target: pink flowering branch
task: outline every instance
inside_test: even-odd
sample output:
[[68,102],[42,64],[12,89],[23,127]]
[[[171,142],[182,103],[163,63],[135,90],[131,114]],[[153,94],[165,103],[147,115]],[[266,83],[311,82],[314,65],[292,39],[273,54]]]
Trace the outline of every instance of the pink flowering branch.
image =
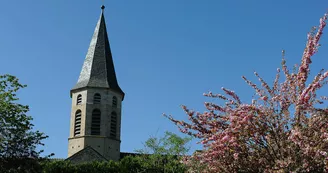
[[326,25],[327,15],[326,13],[320,20],[320,24],[318,29],[316,33],[315,32],[315,28],[312,29],[311,32],[308,33],[308,39],[305,50],[304,49],[303,55],[297,76],[299,81],[298,86],[302,90],[303,90],[305,86],[305,82],[307,81],[308,75],[310,71],[310,67],[309,67],[312,62],[311,57],[316,53],[319,46],[319,41],[323,33],[323,31]]
[[277,69],[277,73],[272,85],[272,87],[256,72],[254,73],[260,82],[259,86],[243,76],[244,81],[254,90],[256,96],[252,100],[251,104],[243,103],[239,97],[234,91],[222,87],[224,94],[214,94],[210,92],[203,95],[207,97],[215,98],[225,103],[220,105],[215,103],[205,102],[206,111],[202,113],[196,112],[187,108],[186,106],[181,106],[188,116],[189,122],[182,121],[174,119],[171,115],[163,115],[177,125],[181,132],[197,137],[204,149],[200,152],[196,152],[191,156],[185,157],[183,161],[193,171],[212,173],[221,172],[298,172],[302,171],[309,172],[319,171],[324,172],[328,172],[328,108],[316,107],[316,104],[323,104],[328,97],[324,96],[317,96],[318,92],[327,82],[328,72],[320,71],[311,82],[307,81],[313,56],[318,51],[319,43],[326,25],[327,13],[320,20],[318,30],[312,29],[308,36],[306,47],[303,53],[300,66],[291,72],[287,68],[285,57],[285,51],[282,52],[283,56],[281,66],[281,70],[284,75],[280,77],[280,69]]

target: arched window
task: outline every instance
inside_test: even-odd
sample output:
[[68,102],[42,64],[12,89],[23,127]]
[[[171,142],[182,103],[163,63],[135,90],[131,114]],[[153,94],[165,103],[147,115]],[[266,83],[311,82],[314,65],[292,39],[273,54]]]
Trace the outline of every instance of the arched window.
[[117,116],[116,112],[112,112],[111,115],[111,119],[110,132],[110,136],[112,137],[116,137],[117,125]]
[[117,105],[117,97],[114,96],[112,99],[112,107],[115,107],[116,109]]
[[100,127],[101,117],[101,113],[99,109],[94,109],[96,110],[93,110],[92,114],[91,129],[91,135],[100,135]]
[[100,104],[101,102],[101,95],[98,93],[97,92],[94,96],[94,98],[93,103],[96,104]]
[[81,125],[81,110],[77,110],[75,114],[74,129],[74,136],[78,136],[80,135]]
[[77,103],[75,104],[79,105],[82,104],[82,95],[80,93],[77,97]]

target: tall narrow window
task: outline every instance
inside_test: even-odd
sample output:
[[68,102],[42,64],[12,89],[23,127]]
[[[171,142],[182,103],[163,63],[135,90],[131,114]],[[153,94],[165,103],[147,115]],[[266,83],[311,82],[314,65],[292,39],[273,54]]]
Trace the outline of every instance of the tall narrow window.
[[91,135],[100,135],[100,127],[101,117],[101,113],[99,109],[94,109],[96,110],[93,110],[92,114],[91,129]]
[[112,137],[116,137],[117,125],[117,116],[116,112],[112,112],[111,114],[111,118],[110,131],[110,136]]
[[75,104],[79,105],[82,104],[82,95],[80,93],[77,97],[77,103]]
[[94,98],[93,103],[96,104],[100,104],[101,102],[101,95],[98,93],[97,92],[94,96]]
[[117,97],[114,96],[112,99],[112,107],[116,108],[117,106]]
[[78,136],[80,135],[81,125],[81,110],[77,110],[75,115],[74,128],[74,136]]

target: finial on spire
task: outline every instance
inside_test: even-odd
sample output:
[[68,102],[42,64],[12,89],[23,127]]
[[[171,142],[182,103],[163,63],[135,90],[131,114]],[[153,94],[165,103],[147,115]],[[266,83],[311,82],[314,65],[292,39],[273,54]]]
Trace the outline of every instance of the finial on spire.
[[105,7],[103,4],[101,7],[102,11],[104,11]]

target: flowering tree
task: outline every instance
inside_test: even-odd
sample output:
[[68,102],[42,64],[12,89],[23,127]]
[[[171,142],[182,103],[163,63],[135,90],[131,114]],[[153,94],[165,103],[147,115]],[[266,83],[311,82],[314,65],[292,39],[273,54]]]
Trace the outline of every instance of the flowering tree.
[[[185,163],[191,167],[190,172],[312,172],[328,172],[328,108],[319,108],[318,105],[323,103],[328,98],[324,96],[320,97],[315,93],[327,83],[328,72],[320,71],[311,82],[308,78],[312,56],[318,51],[319,41],[326,25],[327,13],[320,20],[320,25],[309,32],[306,46],[302,57],[300,66],[291,72],[287,68],[283,50],[282,70],[278,69],[273,85],[271,86],[255,72],[255,76],[259,79],[261,85],[260,87],[243,76],[247,84],[253,88],[256,94],[251,104],[243,103],[235,92],[222,87],[222,89],[225,95],[209,93],[204,94],[206,97],[217,98],[225,101],[224,105],[212,103],[205,103],[206,111],[203,113],[199,113],[182,106],[189,118],[190,122],[180,121],[175,119],[170,115],[164,115],[177,125],[182,132],[199,138],[204,150],[195,153],[191,156],[184,159]],[[280,77],[282,71],[283,78]]]

